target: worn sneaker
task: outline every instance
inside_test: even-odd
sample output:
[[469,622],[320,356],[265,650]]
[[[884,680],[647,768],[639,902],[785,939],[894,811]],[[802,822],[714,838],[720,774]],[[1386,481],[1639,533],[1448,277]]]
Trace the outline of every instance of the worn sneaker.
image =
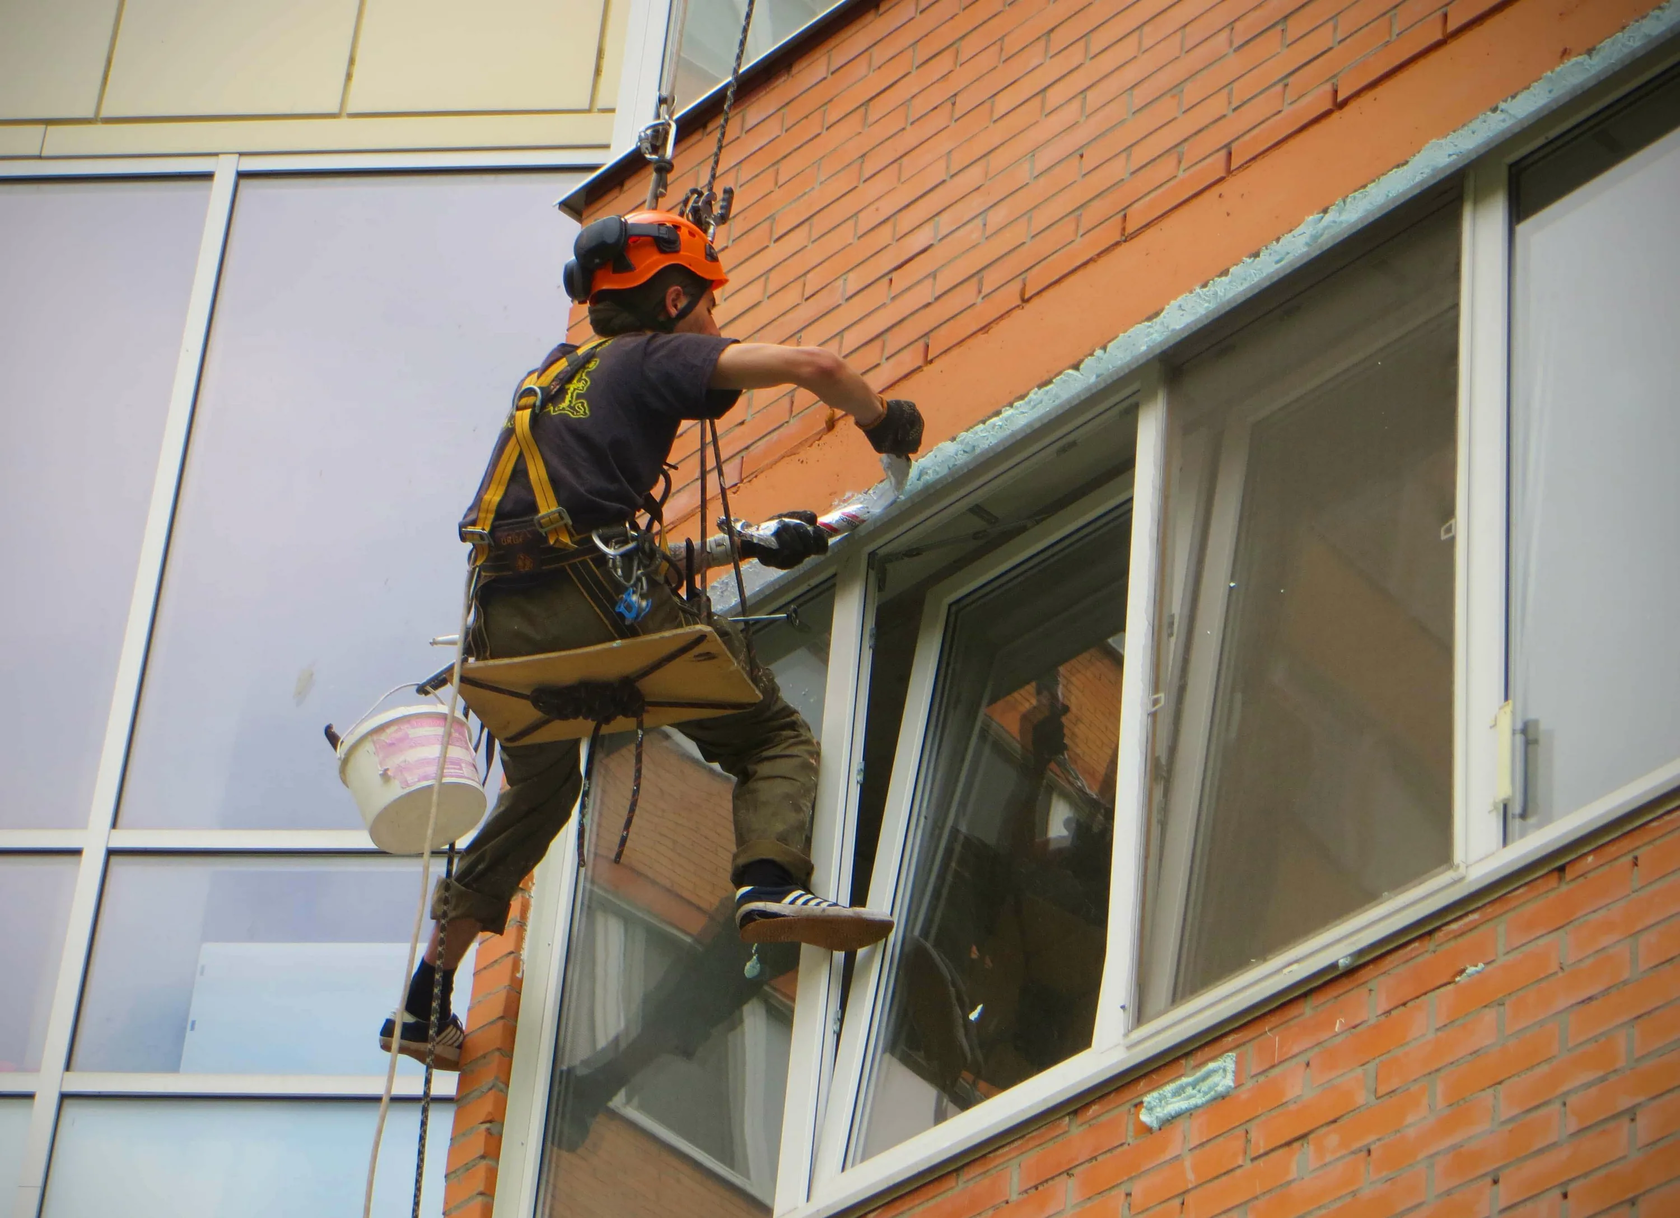
[[883,940],[893,928],[893,919],[881,913],[836,904],[796,886],[759,886],[741,887],[736,894],[736,922],[744,943],[799,942],[838,952],[854,951]]
[[[432,1065],[437,1069],[455,1071],[459,1069],[464,1036],[464,1029],[458,1017],[451,1013],[439,1029],[433,1049]],[[426,1059],[428,1019],[414,1017],[405,1010],[399,1052],[424,1064]],[[381,1050],[388,1053],[391,1049],[395,1020],[387,1018],[381,1027],[379,1041]]]

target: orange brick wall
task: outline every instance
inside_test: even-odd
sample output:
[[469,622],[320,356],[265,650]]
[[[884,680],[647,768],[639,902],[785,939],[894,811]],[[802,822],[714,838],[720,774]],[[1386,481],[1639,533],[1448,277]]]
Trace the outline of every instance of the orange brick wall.
[[[743,95],[724,154],[720,182],[738,188],[737,214],[719,238],[731,278],[719,314],[726,333],[745,339],[825,345],[852,360],[877,388],[919,401],[934,443],[971,426],[1360,187],[1655,7],[1650,0],[908,0],[882,0],[791,60],[775,78]],[[866,444],[809,394],[760,392],[725,419],[725,463],[744,515],[828,504],[880,477]],[[669,203],[698,181],[716,135],[716,117],[681,143]],[[646,173],[640,170],[588,202],[587,217],[637,208],[646,194]],[[676,446],[682,465],[669,517],[681,522],[697,504],[692,432]]]
[[[1089,1218],[1256,1218],[1425,1216],[1432,1218],[1673,1218],[1680,1213],[1680,811],[1648,823],[1104,1096],[1022,1134],[1018,1140],[871,1212],[877,1218],[1038,1218],[1066,1214]],[[1236,1053],[1237,1091],[1152,1133],[1139,1119],[1142,1095],[1228,1051]]]

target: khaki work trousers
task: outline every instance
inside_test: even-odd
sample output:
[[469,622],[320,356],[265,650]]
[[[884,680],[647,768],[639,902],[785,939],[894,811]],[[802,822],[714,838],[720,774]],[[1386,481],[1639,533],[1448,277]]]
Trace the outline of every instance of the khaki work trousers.
[[[763,698],[752,710],[693,721],[675,727],[696,744],[704,758],[734,778],[733,815],[737,847],[732,860],[732,879],[745,864],[762,859],[780,863],[803,885],[809,883],[812,867],[808,854],[820,748],[802,717],[783,699],[769,670],[755,677]],[[490,814],[463,853],[452,881],[439,881],[431,901],[434,920],[443,915],[447,886],[449,915],[472,917],[488,931],[502,933],[516,888],[540,861],[569,819],[581,788],[579,740],[508,746],[501,751],[507,784]],[[661,583],[652,583],[653,607],[635,626],[625,626],[610,607],[619,590],[601,564],[587,560],[535,576],[492,580],[480,590],[472,650],[478,658],[503,658],[572,649],[694,624],[694,615]],[[737,625],[719,617],[713,625],[743,668],[748,668],[743,637]]]

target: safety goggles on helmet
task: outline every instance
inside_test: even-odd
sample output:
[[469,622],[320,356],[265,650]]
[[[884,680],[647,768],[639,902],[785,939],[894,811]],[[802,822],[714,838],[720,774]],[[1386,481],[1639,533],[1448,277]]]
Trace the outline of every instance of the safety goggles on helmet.
[[602,218],[583,227],[574,242],[574,257],[563,269],[563,285],[571,299],[584,304],[597,292],[635,287],[649,279],[665,266],[682,265],[717,289],[728,281],[716,252],[701,229],[688,220],[671,212],[650,211]]

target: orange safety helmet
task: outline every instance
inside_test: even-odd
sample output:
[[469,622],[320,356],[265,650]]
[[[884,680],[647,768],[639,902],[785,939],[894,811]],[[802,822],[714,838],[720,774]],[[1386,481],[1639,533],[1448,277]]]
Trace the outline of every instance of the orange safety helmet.
[[701,228],[673,212],[643,211],[624,216],[607,217],[584,226],[574,241],[574,259],[564,267],[563,284],[571,299],[584,304],[600,291],[628,289],[643,284],[666,266],[683,266],[718,289],[729,281],[717,254]]

